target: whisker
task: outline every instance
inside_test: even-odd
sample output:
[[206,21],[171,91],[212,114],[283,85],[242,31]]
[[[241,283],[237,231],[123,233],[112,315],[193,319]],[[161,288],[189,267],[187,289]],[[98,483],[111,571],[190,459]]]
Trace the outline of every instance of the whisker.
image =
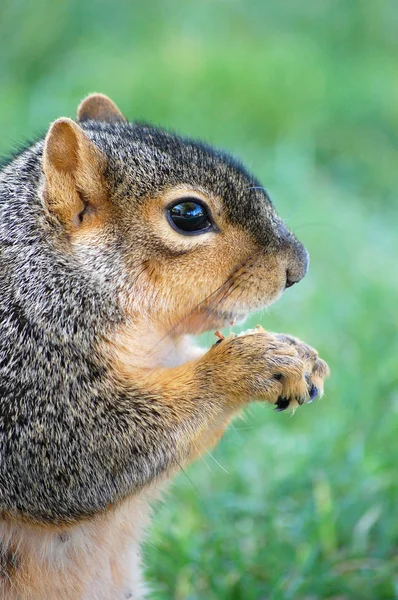
[[298,229],[302,229],[306,227],[316,227],[318,228],[323,227],[336,230],[337,231],[343,231],[343,229],[337,225],[333,225],[333,224],[320,221],[318,222],[308,222],[299,224],[294,226],[294,230],[296,231]]
[[209,303],[209,307],[210,309],[214,309],[218,307],[225,299],[240,285],[235,282],[233,282],[231,286],[227,288],[223,294],[223,295],[218,298],[214,299]]
[[227,470],[216,460],[212,453],[205,448],[203,448],[205,451],[220,468],[227,474],[229,474]]
[[200,302],[172,327],[154,346],[153,350],[165,339],[174,331],[186,320],[196,312],[201,306],[218,293],[233,279],[240,268],[245,265],[247,261],[244,261],[242,265],[241,263],[231,274],[219,287],[206,297]]
[[[216,309],[220,304],[222,302],[236,289],[238,288],[241,283],[245,282],[239,281],[236,285],[232,284],[224,293],[224,295],[217,299],[217,301],[209,305],[212,309]],[[203,318],[202,325],[204,325],[211,317],[211,315],[205,315],[201,318]],[[207,337],[208,341],[208,345],[211,345],[209,341],[209,334]],[[239,298],[242,294],[242,290],[239,296]],[[169,355],[172,351],[170,348]]]
[[[249,278],[244,279],[246,280],[240,280],[236,282],[235,281],[235,285],[231,286],[228,290],[224,296],[219,302],[224,301],[237,289],[249,279]],[[238,298],[242,296],[243,290],[241,290],[241,293],[239,297]]]
[[169,449],[177,465],[184,474],[192,486],[198,497],[202,506],[204,509],[206,514],[209,516],[209,511],[207,506],[199,490],[178,460],[176,456],[170,447]]
[[[229,428],[231,431],[232,432],[237,432],[242,431],[255,429],[254,428],[253,426],[241,427],[231,427],[231,425],[230,424]],[[225,433],[228,433],[228,429],[227,432]]]
[[[216,308],[221,302],[226,300],[232,293],[248,280],[250,278],[246,278],[248,279],[238,281],[235,285],[231,286],[224,295],[219,301],[217,305],[212,306],[212,308]],[[238,296],[235,301],[236,302],[240,299],[242,295],[244,290],[242,288],[239,295]]]
[[[184,322],[199,310],[201,306],[208,302],[210,308],[215,308],[238,287],[247,280],[242,280],[242,276],[246,274],[245,270],[238,276],[239,270],[245,268],[253,260],[253,256],[251,254],[237,266],[223,283],[215,290],[207,296],[192,309],[162,336],[148,352],[149,355],[155,352],[158,346]],[[228,287],[228,284],[236,277],[240,277],[238,282],[234,281],[237,285],[236,286],[232,285]],[[211,315],[204,315],[202,325],[211,318]],[[227,288],[222,296],[217,298],[217,294],[222,294],[222,290],[227,286]],[[240,298],[244,290],[242,290],[238,298]]]
[[[231,286],[219,297],[215,299],[209,303],[209,308],[212,310],[217,309],[217,307],[237,289],[238,289],[240,285],[244,284],[247,278],[243,280],[241,278],[237,281],[233,282]],[[206,320],[210,319],[212,315],[206,315],[203,319],[202,325],[206,323]],[[243,292],[243,288],[239,294],[238,299],[240,298]],[[243,272],[243,275],[247,273]]]
[[268,192],[266,188],[262,186],[248,186],[250,187],[246,187],[245,190],[259,190],[264,191],[267,196],[268,196]]
[[212,472],[211,468],[208,463],[204,456],[204,455],[200,450],[196,444],[194,444],[195,451],[196,451],[198,455],[200,460],[206,467],[209,471],[210,472]]

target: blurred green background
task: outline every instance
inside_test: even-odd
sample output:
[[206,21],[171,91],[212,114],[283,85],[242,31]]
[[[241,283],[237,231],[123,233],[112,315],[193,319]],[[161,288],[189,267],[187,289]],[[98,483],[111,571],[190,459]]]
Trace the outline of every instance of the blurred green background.
[[[157,512],[145,551],[147,574],[157,600],[393,599],[398,597],[398,236],[397,181],[398,113],[398,5],[396,1],[330,0],[267,2],[263,0],[165,1],[103,2],[3,0],[0,7],[0,152],[7,153],[19,143],[46,130],[49,122],[60,116],[74,116],[79,100],[92,90],[110,95],[130,119],[148,120],[209,141],[241,157],[268,188],[279,212],[311,252],[310,274],[265,313],[255,316],[249,325],[260,322],[270,330],[291,332],[318,348],[333,370],[324,399],[297,411],[294,417],[254,405],[230,429],[218,448],[179,476]],[[213,344],[213,333],[204,338]]]

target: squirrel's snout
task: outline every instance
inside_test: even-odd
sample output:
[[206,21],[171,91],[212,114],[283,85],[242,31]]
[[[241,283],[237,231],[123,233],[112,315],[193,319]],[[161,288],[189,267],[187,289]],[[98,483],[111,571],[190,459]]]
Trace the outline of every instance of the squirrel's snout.
[[304,278],[308,270],[309,262],[309,255],[306,249],[301,243],[296,241],[293,248],[292,255],[289,260],[288,265],[286,269],[286,280],[285,289],[290,287]]
[[309,255],[304,245],[299,241],[282,220],[277,217],[278,223],[277,227],[278,239],[276,246],[279,252],[286,270],[286,280],[284,290],[301,281],[307,273],[309,265]]

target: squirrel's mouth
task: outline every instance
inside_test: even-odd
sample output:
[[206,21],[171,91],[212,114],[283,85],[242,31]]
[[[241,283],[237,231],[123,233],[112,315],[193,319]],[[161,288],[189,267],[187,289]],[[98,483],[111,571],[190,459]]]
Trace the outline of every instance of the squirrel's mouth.
[[207,307],[201,307],[200,310],[194,312],[189,315],[189,317],[185,318],[173,328],[174,333],[179,335],[184,334],[190,334],[197,335],[211,330],[224,328],[233,325],[243,323],[247,317],[248,313],[232,311],[223,311]]
[[248,316],[247,313],[241,313],[233,311],[223,311],[207,307],[206,306],[205,310],[208,321],[212,322],[212,327],[224,327],[230,325],[240,324],[244,322]]

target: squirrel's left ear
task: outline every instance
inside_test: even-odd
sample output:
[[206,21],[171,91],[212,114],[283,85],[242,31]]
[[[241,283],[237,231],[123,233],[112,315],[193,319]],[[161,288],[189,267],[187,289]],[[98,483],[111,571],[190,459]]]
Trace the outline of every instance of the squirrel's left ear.
[[96,216],[103,212],[107,203],[106,184],[104,174],[107,163],[106,157],[90,139],[80,126],[70,119],[61,117],[52,124],[46,136],[43,153],[43,169],[45,177],[44,188],[44,200],[50,212],[56,215],[67,231],[75,230],[83,225],[93,223]]
[[85,98],[80,104],[78,108],[77,115],[78,120],[81,122],[88,120],[94,120],[114,123],[117,122],[127,122],[127,121],[119,109],[113,101],[104,94],[94,93]]

